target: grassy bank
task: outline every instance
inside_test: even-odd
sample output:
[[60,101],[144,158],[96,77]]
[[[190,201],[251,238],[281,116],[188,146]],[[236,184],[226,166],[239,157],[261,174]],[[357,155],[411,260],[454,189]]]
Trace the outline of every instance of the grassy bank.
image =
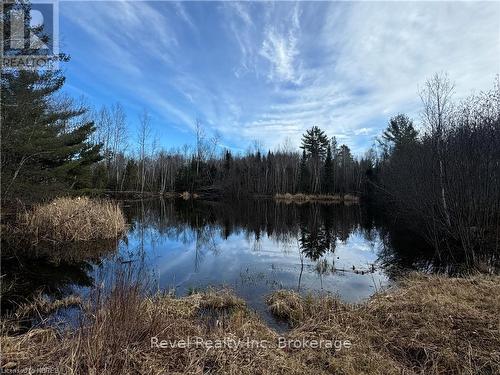
[[[38,328],[19,335],[6,334],[5,327],[1,338],[3,369],[50,368],[73,374],[155,373],[274,374],[278,373],[297,374],[492,374],[500,372],[500,323],[498,313],[500,306],[500,278],[481,276],[462,279],[439,277],[425,277],[416,275],[404,280],[397,288],[377,295],[362,305],[347,305],[332,297],[301,297],[292,292],[281,291],[269,296],[268,302],[273,313],[289,322],[291,329],[284,338],[296,342],[311,342],[315,340],[348,340],[351,346],[341,348],[279,347],[279,334],[264,324],[255,313],[248,310],[243,301],[227,291],[197,293],[183,298],[174,298],[167,295],[144,297],[138,287],[118,288],[107,298],[100,298],[94,309],[84,304],[85,318],[78,328],[60,331],[52,328]],[[271,343],[264,347],[257,345],[241,345],[237,349],[223,346],[207,348],[208,341],[225,339],[246,340]],[[203,344],[182,346],[180,340],[197,337],[203,338]],[[177,347],[158,347],[161,340]]]
[[124,215],[119,205],[111,201],[80,197],[73,198],[67,197],[61,197],[44,204],[37,204],[31,209],[19,214],[15,223],[8,226],[5,234],[9,237],[16,237],[36,243],[42,241],[48,241],[52,243],[70,243],[86,241],[112,239],[120,237],[126,229],[126,223]]
[[183,193],[178,192],[168,191],[164,192],[134,191],[107,191],[103,192],[104,197],[105,196],[111,197],[119,199],[150,199],[154,198],[177,199],[182,199],[186,200],[191,199],[195,199],[199,198],[199,194],[195,193],[190,193],[186,191],[182,192]]
[[301,194],[303,193],[293,194],[287,193],[283,194],[277,193],[279,194],[275,194],[274,199],[278,201],[282,201],[292,203],[322,202],[327,203],[335,203],[356,204],[360,203],[359,197],[349,194],[342,195],[312,194]]

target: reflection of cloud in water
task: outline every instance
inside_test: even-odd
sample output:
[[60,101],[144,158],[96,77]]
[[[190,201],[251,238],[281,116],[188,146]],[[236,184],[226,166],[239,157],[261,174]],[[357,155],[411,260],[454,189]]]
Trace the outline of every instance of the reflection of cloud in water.
[[[243,234],[229,236],[227,240],[216,238],[217,253],[215,254],[202,247],[203,259],[197,270],[195,270],[196,247],[194,242],[187,244],[167,239],[155,248],[156,256],[148,260],[159,274],[161,286],[167,288],[175,286],[181,294],[191,287],[203,287],[207,285],[226,285],[234,288],[244,295],[250,296],[262,288],[268,293],[273,289],[284,288],[297,289],[301,263],[298,249],[292,252],[293,246],[289,247],[287,252],[283,252],[283,248],[277,241],[266,236],[261,237],[259,251],[253,251],[253,241],[248,241]],[[329,272],[323,276],[323,289],[337,294],[349,301],[356,301],[366,297],[373,293],[373,278],[369,275],[358,275],[340,272],[334,273]],[[377,256],[361,235],[354,235],[344,243],[338,241],[335,253],[326,255],[329,265],[335,260],[335,267],[348,269],[354,265],[358,268],[367,268],[367,264],[375,262]],[[314,269],[315,263],[305,258],[305,266],[301,282],[301,289],[311,291],[320,290],[320,279]],[[377,282],[384,282],[377,273],[373,275]],[[261,287],[252,291],[245,289],[256,288],[257,284]]]
[[335,266],[338,268],[350,269],[353,265],[357,268],[367,269],[368,265],[376,263],[378,256],[377,251],[382,247],[382,240],[377,235],[373,241],[367,241],[359,231],[355,231],[350,236],[346,242],[337,241],[335,255]]
[[[356,207],[322,208],[308,207],[302,214],[300,223],[290,222],[289,217],[299,218],[293,207],[274,207],[270,210],[265,210],[264,215],[276,212],[275,208],[284,210],[283,215],[286,221],[274,216],[262,218],[262,224],[258,222],[262,217],[256,212],[254,218],[247,217],[260,209],[250,210],[245,217],[243,209],[215,214],[212,207],[206,217],[202,212],[196,220],[191,220],[192,211],[178,212],[176,208],[166,215],[168,224],[162,224],[161,218],[142,231],[137,227],[128,235],[128,245],[122,244],[121,254],[137,251],[143,254],[145,262],[158,274],[160,287],[166,289],[175,287],[177,293],[184,294],[191,288],[202,288],[212,285],[216,286],[225,285],[233,288],[256,310],[265,311],[264,296],[277,289],[284,288],[297,290],[300,281],[300,291],[324,291],[336,294],[346,301],[355,302],[370,296],[375,291],[374,283],[378,286],[387,284],[387,278],[378,272],[362,275],[353,273],[350,267],[367,270],[371,264],[376,262],[378,249],[381,241],[377,233],[361,231]],[[326,260],[328,266],[321,275],[317,272],[315,256]],[[304,246],[325,246],[319,253],[312,247],[305,250]],[[332,267],[348,270],[332,272]],[[193,228],[193,222],[203,224]],[[303,230],[308,237],[300,237]],[[239,223],[237,214],[243,214]],[[182,215],[186,215],[186,221],[182,220]]]

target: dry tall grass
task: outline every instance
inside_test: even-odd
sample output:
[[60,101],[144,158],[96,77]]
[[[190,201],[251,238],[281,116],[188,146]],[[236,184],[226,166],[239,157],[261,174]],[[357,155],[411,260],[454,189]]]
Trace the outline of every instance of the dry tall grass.
[[83,374],[200,374],[204,373],[219,374],[274,374],[279,373],[302,374],[314,374],[313,369],[290,358],[282,350],[270,350],[260,347],[243,347],[239,350],[224,348],[208,348],[204,346],[192,346],[188,348],[159,348],[151,344],[153,337],[173,343],[198,337],[206,341],[227,339],[240,340],[267,340],[274,343],[278,335],[263,323],[256,315],[245,307],[244,302],[227,291],[199,293],[178,299],[162,294],[151,297],[143,297],[138,288],[117,288],[102,304],[99,308],[86,310],[86,321],[76,330],[68,329],[62,332],[52,328],[36,329],[18,336],[1,336],[0,341],[2,348],[2,366],[19,370],[26,369],[50,368],[60,373]]
[[274,197],[275,200],[287,202],[300,203],[314,202],[335,203],[340,203],[342,202],[351,204],[354,203],[359,203],[359,197],[353,195],[347,194],[343,196],[335,194],[334,195],[322,194],[305,194],[301,193],[293,194],[287,193],[283,194],[277,193]]
[[500,277],[475,277],[464,279],[413,275],[400,283],[397,289],[375,295],[367,303],[359,305],[344,304],[334,297],[303,298],[292,292],[279,291],[269,297],[268,302],[273,313],[289,322],[293,328],[289,336],[294,339],[328,338],[337,337],[352,342],[352,348],[332,354],[325,351],[295,351],[292,356],[300,362],[309,361],[323,371],[338,374],[500,374]]
[[86,318],[79,328],[62,331],[50,328],[34,330],[14,337],[2,335],[2,367],[18,369],[50,367],[63,373],[80,374],[203,374],[432,374],[500,374],[500,325],[498,313],[500,309],[500,277],[474,277],[466,279],[414,276],[404,281],[399,288],[377,295],[363,305],[347,305],[332,297],[301,297],[292,292],[277,292],[269,298],[272,311],[289,320],[293,328],[285,335],[288,340],[335,339],[351,341],[353,347],[339,351],[325,348],[282,349],[277,346],[242,346],[237,349],[196,347],[159,348],[150,344],[153,337],[173,343],[198,336],[204,339],[265,340],[272,344],[280,335],[268,327],[236,297],[227,291],[199,293],[178,299],[165,295],[144,298],[137,287],[117,288],[95,308],[86,311]]
[[119,205],[110,201],[91,199],[87,197],[80,197],[74,198],[63,197],[54,199],[51,203],[37,205],[21,217],[19,231],[33,237],[37,240],[46,240],[58,242],[72,242],[117,238],[125,231],[126,223],[124,215]]

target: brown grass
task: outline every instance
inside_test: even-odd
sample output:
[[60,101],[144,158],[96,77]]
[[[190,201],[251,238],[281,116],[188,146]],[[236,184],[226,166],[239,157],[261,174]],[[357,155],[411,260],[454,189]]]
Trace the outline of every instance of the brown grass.
[[353,195],[347,194],[343,196],[335,194],[336,195],[318,194],[302,194],[304,193],[293,194],[287,193],[283,194],[277,193],[274,197],[275,200],[282,201],[288,203],[301,203],[314,202],[335,203],[339,203],[343,202],[352,204],[353,203],[359,203],[359,197]]
[[294,291],[284,290],[280,290],[267,297],[266,301],[272,314],[278,318],[287,321],[292,326],[304,319],[304,313],[302,297]]
[[198,295],[200,299],[199,308],[207,308],[217,310],[237,308],[241,308],[245,307],[245,302],[241,299],[234,295],[230,290],[226,289],[218,290],[211,288],[201,293],[194,293],[191,295]]
[[19,230],[37,240],[47,240],[57,242],[73,242],[117,238],[125,231],[126,227],[125,217],[119,205],[110,201],[91,199],[87,197],[80,197],[74,198],[62,197],[56,199],[49,203],[37,205],[30,211],[21,216],[19,222]]
[[413,275],[401,282],[398,288],[372,297],[367,303],[359,305],[344,304],[334,297],[303,298],[292,292],[277,292],[268,299],[272,311],[287,319],[294,328],[290,333],[290,337],[296,339],[337,337],[352,342],[352,349],[339,351],[333,356],[324,350],[306,351],[297,351],[293,354],[298,361],[311,361],[323,371],[340,374],[500,374],[500,277],[473,277],[465,279]]
[[[275,341],[277,334],[269,328],[253,313],[248,310],[242,301],[227,291],[198,293],[179,299],[160,294],[152,297],[143,297],[137,288],[116,289],[98,308],[86,310],[87,322],[75,330],[70,329],[60,332],[55,328],[34,329],[22,335],[1,337],[2,354],[2,366],[19,369],[49,367],[61,373],[82,374],[199,374],[203,373],[222,374],[273,374],[277,373],[314,374],[313,370],[289,358],[285,352],[256,347],[248,347],[241,350],[198,347],[182,348],[158,348],[151,345],[151,337],[172,342],[198,337],[208,340],[230,338],[237,340],[253,339]],[[215,324],[208,324],[204,315],[207,309],[212,309],[215,319],[208,321]]]
[[[152,297],[143,297],[138,288],[118,288],[94,307],[85,309],[86,319],[79,328],[60,331],[52,328],[34,329],[17,337],[2,335],[2,365],[17,369],[51,367],[63,373],[80,374],[202,374],[489,374],[500,373],[499,277],[473,277],[465,279],[413,276],[402,282],[398,288],[376,295],[366,303],[359,305],[347,305],[332,297],[301,297],[293,292],[279,291],[270,296],[268,301],[273,312],[290,322],[293,327],[286,335],[287,339],[332,339],[349,340],[352,344],[351,349],[281,349],[277,347],[242,346],[238,349],[197,347],[164,349],[151,347],[151,337],[171,341],[198,336],[205,340],[226,338],[276,341],[279,334],[268,327],[236,297],[227,291],[216,292],[212,290],[180,298],[160,294]],[[204,313],[209,308],[213,313],[212,324],[207,324]]]
[[76,306],[80,306],[82,303],[81,297],[75,295],[71,295],[57,300],[48,300],[45,296],[39,295],[34,300],[29,303],[21,305],[15,312],[16,316],[20,318],[26,317],[34,315],[42,316],[42,317],[53,313],[60,309],[65,308]]

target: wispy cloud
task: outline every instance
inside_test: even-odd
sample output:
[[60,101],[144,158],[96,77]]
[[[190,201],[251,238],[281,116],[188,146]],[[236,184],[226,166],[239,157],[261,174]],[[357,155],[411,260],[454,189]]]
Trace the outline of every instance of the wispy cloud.
[[[79,46],[73,53],[79,71],[70,71],[69,80],[92,81],[89,94],[106,102],[111,94],[126,98],[129,107],[149,107],[158,114],[158,125],[167,144],[171,134],[190,129],[196,117],[200,117],[210,130],[220,132],[225,144],[244,149],[251,140],[258,139],[267,147],[275,148],[288,137],[298,144],[302,131],[317,124],[361,154],[385,126],[388,118],[400,111],[417,118],[419,106],[417,86],[436,71],[447,71],[456,82],[457,96],[490,87],[495,74],[499,74],[500,36],[500,3],[441,2],[437,3],[389,2],[275,2],[183,3],[118,2],[63,3],[62,13],[74,31],[65,38],[69,46]],[[103,82],[100,91],[96,88],[95,79]],[[93,65],[84,64],[90,57]]]
[[196,25],[195,24],[192,18],[186,10],[184,6],[181,2],[172,2],[172,3],[176,10],[176,13],[192,30],[197,31]]
[[296,66],[296,58],[299,54],[297,47],[297,39],[291,30],[287,35],[280,35],[274,28],[270,28],[267,32],[260,51],[260,54],[270,62],[271,68],[268,78],[272,81],[276,80],[286,82],[291,82],[295,83],[300,81],[300,77],[297,77]]

